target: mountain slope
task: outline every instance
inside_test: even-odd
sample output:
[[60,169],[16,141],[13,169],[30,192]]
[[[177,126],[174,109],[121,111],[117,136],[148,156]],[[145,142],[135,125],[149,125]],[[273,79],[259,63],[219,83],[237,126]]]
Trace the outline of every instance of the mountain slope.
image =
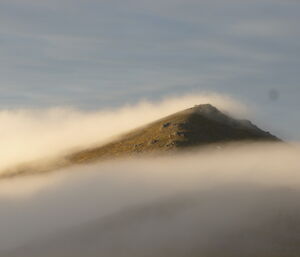
[[210,104],[198,105],[194,107],[174,114],[154,122],[142,128],[140,128],[123,136],[119,139],[106,145],[83,151],[68,156],[69,161],[79,163],[95,160],[101,158],[108,158],[131,154],[158,151],[167,151],[177,149],[183,149],[188,147],[201,146],[214,143],[222,144],[227,142],[247,140],[252,141],[279,141],[279,139],[269,133],[264,131],[253,125],[250,121],[244,120],[236,120],[224,114]]
[[26,174],[45,172],[65,167],[76,164],[82,164],[100,160],[129,156],[144,153],[157,153],[166,152],[217,143],[219,147],[229,142],[240,141],[263,141],[280,142],[278,138],[260,129],[247,120],[238,120],[230,117],[221,112],[216,108],[209,104],[197,105],[193,107],[166,117],[130,132],[107,144],[87,149],[70,154],[59,159],[48,161],[43,161],[32,163],[22,165],[0,173],[0,178]]

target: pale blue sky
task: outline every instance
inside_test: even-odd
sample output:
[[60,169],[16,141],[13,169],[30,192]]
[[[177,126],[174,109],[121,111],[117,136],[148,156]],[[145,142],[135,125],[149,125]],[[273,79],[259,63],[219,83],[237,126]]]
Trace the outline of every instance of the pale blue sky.
[[[46,107],[68,105],[88,109],[106,106],[118,106],[127,103],[133,103],[141,99],[158,99],[167,95],[206,91],[215,91],[230,94],[248,103],[263,107],[261,117],[269,118],[274,129],[286,137],[300,139],[299,99],[300,95],[300,1],[294,0],[120,0],[0,0],[0,108]],[[271,101],[268,92],[275,88],[280,94],[278,101]]]

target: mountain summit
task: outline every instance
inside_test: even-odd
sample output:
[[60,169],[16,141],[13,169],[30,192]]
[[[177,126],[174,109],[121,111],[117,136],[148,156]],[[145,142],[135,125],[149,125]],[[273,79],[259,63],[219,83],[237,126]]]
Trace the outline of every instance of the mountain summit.
[[108,158],[137,153],[160,151],[165,151],[177,149],[184,149],[189,147],[202,146],[215,143],[222,144],[235,141],[280,141],[278,138],[267,132],[260,129],[247,120],[241,120],[235,119],[223,113],[213,106],[209,104],[201,104],[166,117],[124,135],[117,140],[102,146],[78,152],[68,156],[68,160],[72,162],[79,163],[91,161],[103,158]]
[[1,173],[0,178],[21,175],[44,172],[70,166],[76,164],[82,164],[102,160],[128,156],[145,153],[158,153],[188,149],[198,146],[205,146],[211,144],[217,144],[219,148],[229,142],[246,141],[263,141],[278,142],[281,140],[267,132],[260,129],[247,120],[241,120],[235,119],[223,113],[213,106],[209,104],[202,104],[176,113],[151,123],[121,136],[118,139],[106,144],[75,152],[59,159],[45,162],[38,162],[26,164],[19,166]]

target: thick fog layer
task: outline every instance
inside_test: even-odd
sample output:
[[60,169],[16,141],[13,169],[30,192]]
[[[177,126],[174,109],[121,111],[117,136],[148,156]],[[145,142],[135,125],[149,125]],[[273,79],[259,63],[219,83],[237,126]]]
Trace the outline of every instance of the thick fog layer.
[[[300,166],[299,161],[300,149],[297,145],[279,144],[266,145],[243,144],[223,149],[218,146],[178,155],[103,162],[94,165],[80,166],[47,174],[0,180],[0,257],[94,257],[98,256],[113,257],[119,256],[146,257],[252,256],[256,257],[267,256],[300,256]],[[232,99],[218,95],[198,95],[170,99],[157,103],[144,103],[115,110],[101,110],[97,112],[85,112],[69,109],[0,111],[1,135],[0,166],[1,170],[21,162],[51,157],[77,147],[85,147],[95,144],[101,144],[123,132],[177,111],[203,103],[210,103],[237,116],[248,111],[245,107]]]
[[1,233],[0,248],[3,252],[0,256],[20,256],[25,257],[42,256],[57,257],[140,256],[258,256],[300,256],[300,164],[299,160],[300,150],[298,146],[284,145],[235,145],[228,149],[216,151],[209,149],[183,155],[156,158],[125,160],[75,168],[47,175],[0,181],[0,202],[1,206],[0,219]]
[[168,98],[160,102],[141,102],[137,105],[125,107],[113,110],[100,110],[92,112],[87,112],[65,108],[60,108],[40,110],[18,110],[10,111],[0,110],[0,140],[1,144],[0,153],[1,158],[0,165],[0,170],[18,163],[55,156],[74,148],[79,147],[85,147],[95,144],[100,144],[119,134],[178,111],[191,107],[197,104],[211,103],[222,110],[238,115],[246,111],[245,107],[241,104],[227,96],[212,94],[200,94],[198,95],[189,95],[181,97]]

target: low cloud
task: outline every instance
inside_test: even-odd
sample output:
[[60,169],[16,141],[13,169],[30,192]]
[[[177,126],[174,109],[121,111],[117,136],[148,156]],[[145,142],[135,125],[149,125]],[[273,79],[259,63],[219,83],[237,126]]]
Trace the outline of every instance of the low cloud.
[[195,104],[210,103],[221,109],[238,116],[247,111],[245,106],[227,96],[216,94],[196,94],[179,97],[170,97],[158,102],[143,101],[135,105],[130,105],[116,109],[104,109],[96,111],[83,111],[74,109],[62,108],[56,108],[40,110],[28,109],[26,110],[0,111],[0,117],[1,131],[0,135],[1,147],[0,153],[1,157],[0,170],[2,170],[13,165],[42,158],[53,157],[75,148],[86,147],[96,144],[102,144],[120,134],[178,111],[194,106]]
[[[300,227],[300,190],[299,159],[300,145],[283,144],[236,144],[224,149],[210,147],[200,151],[170,156],[128,159],[104,162],[92,165],[83,165],[47,174],[0,180],[0,228],[0,256],[13,257],[69,257],[123,256],[154,257],[239,256],[250,257],[273,256],[288,257],[300,255],[299,239]],[[197,104],[210,103],[236,116],[244,116],[249,111],[245,106],[227,96],[210,94],[168,98],[160,102],[142,102],[134,106],[129,106],[118,109],[87,112],[72,109],[60,108],[45,110],[0,111],[1,135],[1,169],[26,161],[55,156],[79,147],[87,147],[97,143],[102,144],[128,130]]]
[[[3,252],[3,256],[42,256],[85,256],[90,257],[102,255],[109,257],[118,256],[221,256],[299,256],[300,210],[299,198],[300,174],[300,165],[298,159],[300,149],[297,145],[236,145],[226,150],[215,152],[209,150],[167,157],[125,160],[88,166],[81,166],[45,176],[24,178],[2,181],[1,186],[6,183],[6,191],[0,190],[1,211],[0,216],[1,233],[0,248]],[[35,187],[36,181],[40,186],[42,180],[48,181],[43,186]],[[24,187],[22,194],[18,193]]]

